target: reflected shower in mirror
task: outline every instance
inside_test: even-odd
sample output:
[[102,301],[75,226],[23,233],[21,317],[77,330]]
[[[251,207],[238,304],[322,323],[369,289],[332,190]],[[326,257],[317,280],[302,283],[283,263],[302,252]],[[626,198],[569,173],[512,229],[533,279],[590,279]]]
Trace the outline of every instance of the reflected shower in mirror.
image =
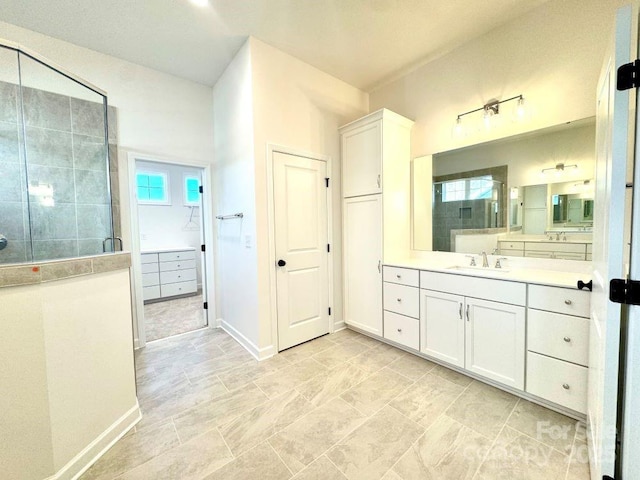
[[527,242],[558,241],[590,243],[593,220],[593,179],[595,163],[595,123],[593,117],[582,120],[498,140],[414,159],[412,182],[414,249],[473,253],[498,251],[503,240]]

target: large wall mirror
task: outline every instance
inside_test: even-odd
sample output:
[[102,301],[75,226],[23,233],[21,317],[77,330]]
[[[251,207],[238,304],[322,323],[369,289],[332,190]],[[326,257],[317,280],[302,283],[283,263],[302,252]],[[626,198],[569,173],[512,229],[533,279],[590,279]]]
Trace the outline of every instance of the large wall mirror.
[[[413,249],[472,253],[501,251],[501,242],[511,241],[528,242],[530,250],[501,252],[508,255],[514,255],[580,259],[578,255],[564,257],[545,244],[553,242],[583,245],[582,260],[589,257],[594,206],[595,138],[595,118],[585,119],[524,134],[415,159],[412,172],[413,220]],[[565,245],[561,250],[572,250]]]

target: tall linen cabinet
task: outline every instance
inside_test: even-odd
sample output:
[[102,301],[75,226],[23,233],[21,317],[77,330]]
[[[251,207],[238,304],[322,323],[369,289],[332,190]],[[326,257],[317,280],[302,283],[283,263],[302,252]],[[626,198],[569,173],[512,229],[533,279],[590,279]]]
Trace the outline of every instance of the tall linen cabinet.
[[408,256],[410,249],[410,179],[411,173],[410,150],[410,132],[414,122],[387,109],[381,109],[340,128],[342,153],[343,233],[344,319],[346,324],[378,336],[383,336],[382,273],[382,263],[395,258]]

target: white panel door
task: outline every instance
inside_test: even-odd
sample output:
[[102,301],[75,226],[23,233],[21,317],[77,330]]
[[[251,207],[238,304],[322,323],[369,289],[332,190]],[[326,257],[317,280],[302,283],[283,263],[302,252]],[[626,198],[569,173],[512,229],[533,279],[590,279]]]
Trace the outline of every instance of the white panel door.
[[343,241],[344,297],[344,318],[346,323],[378,336],[383,336],[382,323],[382,271],[381,267],[382,251],[382,200],[381,195],[370,195],[345,199],[343,206]]
[[614,476],[615,459],[616,423],[618,400],[618,370],[621,305],[609,301],[609,283],[611,278],[624,278],[624,239],[622,234],[626,221],[625,202],[626,166],[629,149],[628,141],[629,119],[629,92],[616,91],[616,73],[619,66],[630,61],[632,10],[629,5],[617,11],[614,39],[608,50],[598,86],[596,120],[596,187],[593,238],[593,292],[591,298],[591,315],[589,361],[589,385],[587,415],[591,478],[599,480],[605,475]]
[[274,186],[275,233],[278,340],[278,349],[282,350],[309,340],[329,332],[328,256],[327,215],[326,162],[275,152],[273,158]]
[[466,330],[465,343],[465,368],[473,372],[511,387],[524,390],[525,362],[525,307],[475,299],[467,298],[465,309]]
[[349,197],[382,193],[382,121],[379,120],[343,133],[342,138],[342,147],[343,177],[342,184],[344,198]]
[[464,297],[456,295],[428,290],[420,290],[421,303],[420,307],[421,352],[460,367],[465,367],[465,342]]

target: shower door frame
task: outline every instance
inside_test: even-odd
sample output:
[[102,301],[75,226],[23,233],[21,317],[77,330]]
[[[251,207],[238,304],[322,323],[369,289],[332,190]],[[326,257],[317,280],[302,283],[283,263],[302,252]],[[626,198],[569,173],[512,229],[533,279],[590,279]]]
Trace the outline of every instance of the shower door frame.
[[133,319],[134,349],[142,348],[147,344],[144,322],[144,308],[142,280],[140,235],[136,185],[136,161],[145,161],[163,164],[169,164],[202,169],[203,200],[201,203],[202,233],[207,246],[204,253],[203,292],[206,296],[207,308],[205,312],[207,323],[206,329],[216,327],[214,259],[214,242],[212,218],[212,184],[211,179],[212,165],[207,163],[146,153],[128,152],[128,180],[131,251],[131,270],[132,302],[134,306]]

